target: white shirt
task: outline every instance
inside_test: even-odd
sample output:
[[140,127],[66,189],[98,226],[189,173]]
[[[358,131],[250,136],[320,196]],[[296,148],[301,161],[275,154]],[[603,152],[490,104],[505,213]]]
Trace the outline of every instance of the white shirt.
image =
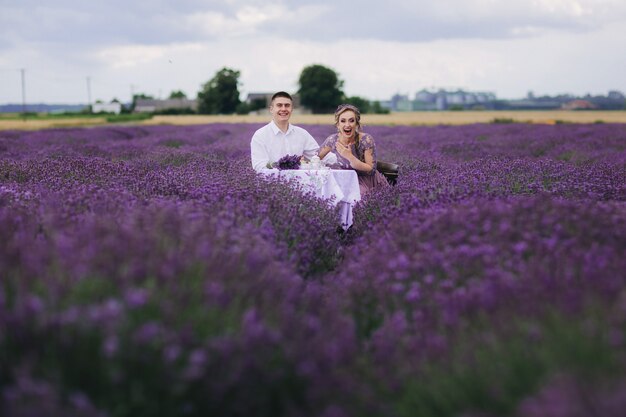
[[257,172],[266,167],[268,163],[276,162],[285,155],[303,155],[308,159],[317,154],[319,149],[319,145],[315,140],[305,129],[289,124],[288,128],[286,133],[282,132],[278,126],[272,121],[256,131],[252,137],[251,142],[251,160],[253,169]]

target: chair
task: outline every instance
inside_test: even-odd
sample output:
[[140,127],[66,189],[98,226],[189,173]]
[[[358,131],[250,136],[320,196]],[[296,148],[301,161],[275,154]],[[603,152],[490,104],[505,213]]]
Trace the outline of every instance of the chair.
[[391,185],[396,185],[397,180],[399,173],[399,165],[397,164],[382,161],[378,160],[377,163],[377,170],[383,174],[387,180]]

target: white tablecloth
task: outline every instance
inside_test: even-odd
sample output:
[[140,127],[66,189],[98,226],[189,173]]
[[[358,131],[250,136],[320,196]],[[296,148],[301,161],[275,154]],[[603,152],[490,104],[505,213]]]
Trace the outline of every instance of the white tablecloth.
[[353,216],[352,211],[353,207],[361,198],[357,175],[354,170],[309,169],[293,170],[263,169],[261,172],[267,175],[276,175],[285,178],[295,178],[303,187],[305,191],[311,192],[316,196],[328,200],[332,200],[333,204],[340,206],[340,224],[345,229],[349,228],[353,222]]

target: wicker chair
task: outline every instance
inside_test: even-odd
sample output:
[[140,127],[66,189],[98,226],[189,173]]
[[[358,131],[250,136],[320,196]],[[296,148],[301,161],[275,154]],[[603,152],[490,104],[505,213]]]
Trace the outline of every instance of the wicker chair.
[[392,163],[382,161],[378,160],[377,163],[377,170],[383,174],[391,185],[396,185],[397,180],[399,173],[399,165]]

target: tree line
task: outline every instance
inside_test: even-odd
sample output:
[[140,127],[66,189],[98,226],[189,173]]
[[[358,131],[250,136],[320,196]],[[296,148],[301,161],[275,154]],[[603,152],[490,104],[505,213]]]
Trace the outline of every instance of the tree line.
[[[333,69],[317,64],[304,67],[298,79],[299,88],[297,92],[300,98],[301,105],[309,109],[316,114],[332,113],[340,103],[349,103],[359,107],[362,113],[388,113],[378,101],[371,101],[358,96],[346,96],[343,90],[343,81]],[[210,80],[203,84],[197,96],[198,102],[198,114],[246,114],[266,107],[270,104],[261,99],[249,103],[241,101],[239,89],[241,72],[235,69],[224,67],[218,71]],[[186,98],[185,94],[181,91],[173,91],[168,98]],[[153,98],[143,94],[133,95],[133,108],[137,99]]]

